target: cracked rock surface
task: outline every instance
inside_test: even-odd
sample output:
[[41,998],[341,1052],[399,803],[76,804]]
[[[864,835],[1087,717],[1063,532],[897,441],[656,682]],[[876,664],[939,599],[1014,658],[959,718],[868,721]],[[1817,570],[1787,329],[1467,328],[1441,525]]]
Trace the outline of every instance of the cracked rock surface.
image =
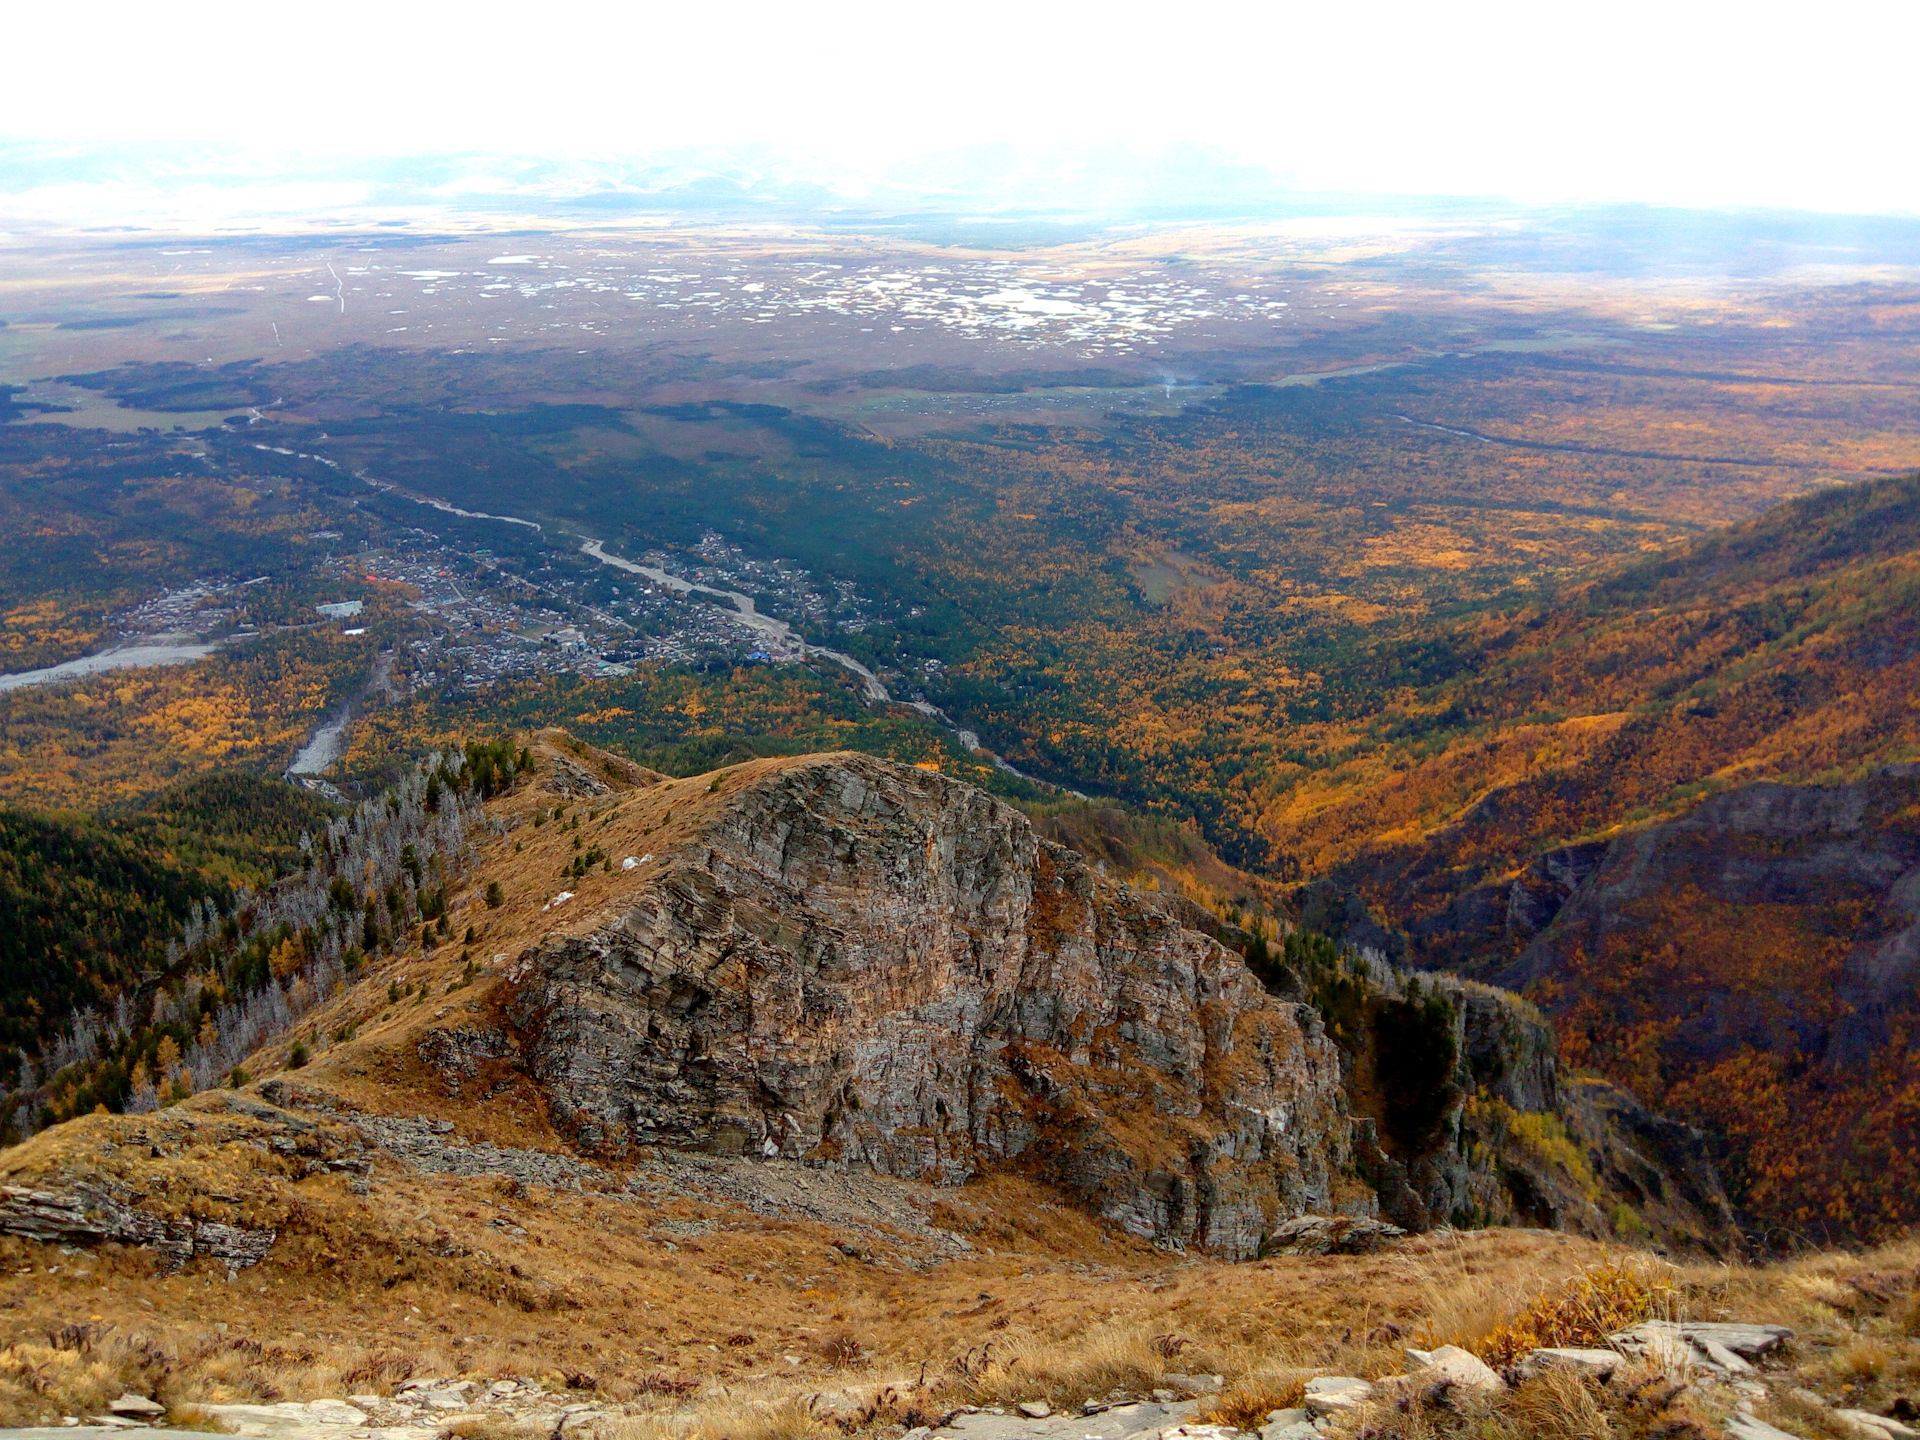
[[1337,1053],[1310,1008],[1271,997],[1234,954],[1152,897],[1096,875],[1077,854],[1040,839],[1021,812],[965,784],[865,756],[839,754],[760,768],[716,811],[670,869],[635,883],[612,915],[587,933],[553,937],[525,953],[511,971],[508,1017],[526,1066],[584,1147],[617,1155],[639,1145],[859,1165],[906,1178],[958,1183],[998,1167],[1018,1167],[1060,1184],[1099,1213],[1156,1242],[1248,1257],[1277,1220],[1330,1207],[1330,1179],[1347,1163],[1350,1141]]

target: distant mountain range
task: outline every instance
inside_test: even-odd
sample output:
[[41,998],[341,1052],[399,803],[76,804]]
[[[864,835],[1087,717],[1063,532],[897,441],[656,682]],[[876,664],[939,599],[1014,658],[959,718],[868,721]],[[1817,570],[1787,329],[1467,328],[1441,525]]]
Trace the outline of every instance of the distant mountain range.
[[308,155],[178,143],[116,147],[0,140],[0,225],[15,232],[112,230],[322,232],[346,228],[590,226],[661,217],[879,231],[918,241],[1016,248],[1075,240],[1116,227],[1222,222],[1338,221],[1333,231],[1389,228],[1424,235],[1426,248],[1465,264],[1496,263],[1541,271],[1765,274],[1806,265],[1905,266],[1920,264],[1920,218],[1830,215],[1787,211],[1706,211],[1644,205],[1527,206],[1495,197],[1439,197],[1301,190],[1283,173],[1187,142],[1146,149],[1115,142],[1069,145],[984,144],[933,152],[870,171],[767,145],[693,148],[587,158],[472,152],[396,156]]

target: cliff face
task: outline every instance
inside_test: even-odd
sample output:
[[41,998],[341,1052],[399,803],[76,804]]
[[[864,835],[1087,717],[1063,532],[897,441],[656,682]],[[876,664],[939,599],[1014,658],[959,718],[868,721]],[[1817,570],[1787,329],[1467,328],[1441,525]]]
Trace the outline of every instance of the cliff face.
[[[1837,1004],[1806,1007],[1796,1002],[1812,976],[1803,966],[1750,975],[1737,992],[1717,994],[1703,1025],[1690,1026],[1689,1051],[1718,1058],[1748,1045],[1777,1043],[1784,1023],[1795,1049],[1840,1063],[1859,1063],[1874,1051],[1912,1008],[1920,962],[1920,765],[1886,767],[1865,782],[1833,787],[1756,784],[1708,800],[1681,820],[1621,837],[1572,873],[1566,899],[1553,913],[1551,927],[1493,978],[1516,989],[1552,976],[1575,950],[1595,953],[1643,938],[1682,893],[1717,906],[1743,906],[1766,913],[1775,928],[1808,926],[1829,943],[1818,946],[1839,962],[1819,978]],[[1699,990],[1728,977],[1701,970]]]
[[736,771],[695,831],[580,933],[548,939],[517,960],[506,1010],[526,1064],[558,1117],[588,1146],[611,1152],[648,1144],[864,1164],[890,1174],[955,1182],[1004,1166],[1054,1181],[1138,1235],[1247,1256],[1278,1221],[1307,1210],[1372,1210],[1372,1192],[1344,1175],[1352,1155],[1338,1053],[1310,1006],[1271,997],[1235,955],[1151,897],[1096,876],[1075,853],[1038,839],[1022,814],[967,785],[868,758],[841,754]]
[[[1720,1253],[1738,1251],[1742,1242],[1701,1133],[1650,1111],[1629,1093],[1602,1079],[1566,1074],[1553,1029],[1541,1011],[1515,994],[1449,975],[1420,975],[1394,968],[1372,947],[1339,949],[1323,936],[1290,939],[1274,980],[1310,997],[1342,1049],[1343,1075],[1355,1119],[1355,1171],[1376,1191],[1382,1215],[1410,1231],[1438,1226],[1527,1225]],[[1350,929],[1371,936],[1381,929],[1357,902],[1343,908]],[[1321,895],[1318,914],[1330,914]]]
[[1538,935],[1490,977],[1535,997],[1552,1016],[1575,1060],[1596,1067],[1653,1103],[1707,1127],[1718,1139],[1736,1197],[1757,1222],[1830,1237],[1867,1234],[1920,1219],[1914,1116],[1920,1107],[1920,766],[1890,766],[1857,783],[1839,786],[1750,785],[1707,800],[1681,820],[1623,836],[1562,865],[1563,891],[1534,893],[1526,928],[1545,921]]

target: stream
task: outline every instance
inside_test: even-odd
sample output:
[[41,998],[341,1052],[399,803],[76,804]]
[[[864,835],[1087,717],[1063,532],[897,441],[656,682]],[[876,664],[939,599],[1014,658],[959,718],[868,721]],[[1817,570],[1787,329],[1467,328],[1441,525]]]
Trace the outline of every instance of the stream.
[[889,703],[891,697],[883,684],[871,670],[852,656],[824,647],[807,645],[786,623],[757,611],[753,599],[741,593],[688,581],[656,567],[640,565],[606,553],[600,540],[586,540],[581,551],[600,562],[645,578],[681,594],[697,592],[714,595],[730,600],[736,608],[736,620],[748,628],[799,650],[803,658],[809,653],[828,659],[861,677],[866,698],[879,703]]
[[[861,677],[866,698],[879,704],[893,703],[885,686],[870,669],[849,654],[805,642],[784,622],[757,611],[753,599],[745,594],[692,582],[655,567],[637,564],[606,552],[602,540],[584,540],[581,551],[599,562],[652,581],[680,594],[703,593],[727,599],[735,606],[735,620],[752,630],[797,649],[804,660],[810,653],[829,660]],[[996,769],[1031,783],[1048,784],[1022,772],[994,752],[985,751],[972,731],[959,729],[945,712],[925,701],[900,702],[953,731],[968,753],[984,753]],[[1078,791],[1069,789],[1068,793],[1084,798]]]

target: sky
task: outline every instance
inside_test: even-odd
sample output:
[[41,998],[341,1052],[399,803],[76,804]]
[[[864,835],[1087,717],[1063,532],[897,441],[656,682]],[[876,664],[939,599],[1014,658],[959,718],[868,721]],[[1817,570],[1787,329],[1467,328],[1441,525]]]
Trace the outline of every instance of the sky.
[[1907,71],[1920,46],[1920,5],[1829,0],[1798,5],[1655,3],[1193,3],[793,3],[424,3],[352,0],[303,7],[183,0],[167,5],[74,2],[9,8],[4,31],[14,62],[0,91],[0,139],[94,150],[174,144],[218,147],[226,164],[295,182],[303,168],[334,174],[364,158],[475,151],[590,163],[702,147],[770,146],[843,177],[881,176],[959,147],[1004,143],[1051,152],[1113,144],[1141,153],[1189,142],[1308,190],[1920,214],[1920,124]]

